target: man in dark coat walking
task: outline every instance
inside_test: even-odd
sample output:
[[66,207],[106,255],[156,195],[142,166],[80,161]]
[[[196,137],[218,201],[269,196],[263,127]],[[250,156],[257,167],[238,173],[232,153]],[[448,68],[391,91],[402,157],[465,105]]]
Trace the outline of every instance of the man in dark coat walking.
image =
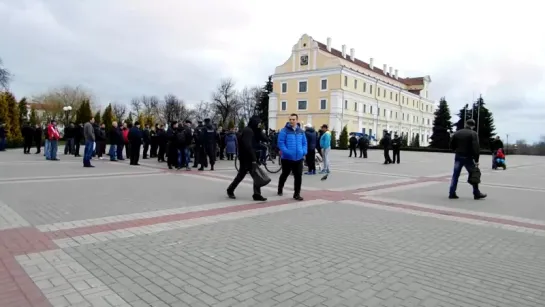
[[135,165],[135,166],[139,165],[140,152],[141,148],[143,135],[142,136],[142,131],[140,129],[140,124],[137,120],[134,125],[130,130],[128,135],[128,139],[130,146],[130,152],[129,150],[130,158],[130,165]]
[[[244,128],[240,134],[239,141],[239,145],[238,158],[240,162],[239,170],[233,181],[227,189],[227,194],[229,198],[234,199],[236,198],[234,191],[247,174],[253,172],[257,166],[257,159],[254,146],[257,141],[256,139],[256,131],[260,133],[258,127],[261,119],[257,116],[255,116],[250,119],[248,126]],[[260,187],[256,185],[254,180],[253,193],[253,199],[256,201],[266,201],[267,199],[262,196]]]
[[212,171],[214,168],[216,157],[216,148],[218,140],[218,135],[216,130],[210,119],[204,119],[205,124],[201,131],[202,149],[200,153],[202,156],[200,157],[201,161],[201,166],[198,170],[203,172],[204,167],[208,167],[208,163],[207,158],[208,157]]

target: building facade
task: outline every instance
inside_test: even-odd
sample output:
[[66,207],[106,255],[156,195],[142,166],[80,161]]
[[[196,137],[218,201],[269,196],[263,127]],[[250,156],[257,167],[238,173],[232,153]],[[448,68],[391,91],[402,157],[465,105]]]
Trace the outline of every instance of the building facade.
[[383,64],[383,68],[375,67],[373,57],[368,63],[355,58],[355,49],[350,49],[348,54],[344,44],[341,51],[331,48],[331,38],[324,44],[305,34],[293,47],[291,56],[285,63],[277,67],[273,76],[273,91],[269,97],[269,128],[280,129],[285,125],[290,113],[298,113],[300,122],[313,124],[316,128],[327,123],[331,130],[340,132],[346,124],[349,132],[362,132],[379,139],[385,130],[409,135],[409,139],[419,136],[421,146],[427,146],[432,133],[435,104],[428,96],[431,80],[429,76],[413,78],[398,78],[398,70]]

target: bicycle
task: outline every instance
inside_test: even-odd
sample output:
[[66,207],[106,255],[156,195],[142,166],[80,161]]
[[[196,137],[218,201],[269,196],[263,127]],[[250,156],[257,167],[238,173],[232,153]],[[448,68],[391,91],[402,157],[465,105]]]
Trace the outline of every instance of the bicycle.
[[[263,165],[266,170],[270,173],[276,173],[280,172],[281,168],[281,157],[276,151],[272,149],[269,143],[261,144],[266,147],[266,153],[264,161],[266,163],[262,163],[260,158],[262,150],[256,150],[256,155],[258,158],[258,165]],[[238,152],[235,158],[235,168],[238,172],[239,166]]]

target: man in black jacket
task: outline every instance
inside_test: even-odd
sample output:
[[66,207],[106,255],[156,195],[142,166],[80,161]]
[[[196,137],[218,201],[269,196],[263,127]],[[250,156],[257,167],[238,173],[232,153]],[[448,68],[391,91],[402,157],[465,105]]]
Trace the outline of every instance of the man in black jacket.
[[[237,187],[247,174],[253,172],[257,166],[257,160],[253,144],[257,142],[256,137],[256,132],[260,133],[258,127],[261,119],[257,116],[255,116],[250,119],[248,126],[243,129],[240,136],[239,141],[238,160],[239,158],[240,164],[239,170],[233,181],[227,189],[227,194],[229,198],[234,199],[236,198],[234,192]],[[260,187],[254,183],[253,192],[253,199],[256,201],[266,201],[267,199],[262,196]]]
[[73,154],[74,148],[75,131],[76,127],[75,127],[74,123],[70,123],[64,130],[64,134],[65,144],[64,153],[65,155],[69,154]]
[[504,145],[499,136],[495,136],[497,137],[492,141],[490,148],[492,153],[492,168],[494,169],[498,168],[496,166],[496,156],[497,152],[499,149],[503,149]]
[[149,125],[145,125],[145,126],[142,132],[143,136],[143,159],[148,159],[148,153],[150,145],[150,140],[151,142],[150,136],[150,132]]
[[[458,181],[462,169],[464,166],[470,175],[474,171],[475,167],[478,167],[479,161],[480,151],[479,138],[476,132],[473,130],[475,126],[475,121],[472,119],[468,119],[466,123],[465,128],[458,131],[451,137],[450,147],[455,153],[455,160],[452,178],[449,193],[449,199],[458,199],[456,192]],[[472,184],[473,188],[474,199],[484,199],[487,195],[480,192],[477,184]]]
[[393,139],[392,140],[393,159],[393,163],[395,163],[399,164],[400,162],[400,156],[401,140],[402,142],[401,137],[398,136],[396,132]]
[[191,129],[192,122],[190,120],[186,120],[183,126],[179,126],[179,131],[177,136],[178,142],[178,146],[181,156],[181,161],[180,168],[185,166],[187,171],[192,170],[188,162],[189,160],[188,153],[189,155],[189,148],[192,142],[193,135]]
[[360,158],[364,158],[367,159],[367,153],[369,146],[369,139],[367,135],[365,133],[358,141],[358,145],[360,152]]
[[108,133],[108,137],[110,145],[109,151],[110,161],[117,161],[117,147],[120,142],[121,142],[122,138],[117,122],[113,121],[115,122],[112,122],[112,127]]
[[38,124],[35,125],[34,136],[34,142],[36,146],[37,150],[35,154],[39,154],[41,153],[42,139],[43,131],[40,125]]
[[167,163],[169,170],[174,168],[179,169],[178,156],[178,142],[177,138],[178,130],[178,122],[172,122],[169,126],[166,133],[166,138],[168,143],[167,146]]
[[73,151],[75,157],[80,157],[80,147],[83,137],[83,124],[80,124],[75,126],[72,132],[73,132],[73,136],[74,140],[73,142],[74,148],[73,146],[74,151],[74,153]]
[[134,125],[129,131],[128,135],[128,139],[130,146],[129,154],[130,156],[130,165],[135,165],[135,166],[139,165],[140,152],[142,143],[142,139],[143,137],[142,132],[140,128],[140,124],[137,120]]
[[352,157],[352,153],[354,153],[354,157],[357,158],[357,155],[356,150],[358,142],[357,138],[355,134],[351,134],[353,135],[349,138],[349,148],[350,152],[349,157]]
[[22,134],[24,141],[24,154],[30,154],[30,150],[32,146],[32,142],[34,135],[34,130],[30,125],[29,123],[24,123],[24,125],[22,128]]
[[390,157],[389,152],[392,142],[390,134],[385,130],[383,132],[383,137],[380,141],[380,145],[383,147],[384,155],[384,160],[385,158],[384,164],[389,164],[393,163],[393,162]]

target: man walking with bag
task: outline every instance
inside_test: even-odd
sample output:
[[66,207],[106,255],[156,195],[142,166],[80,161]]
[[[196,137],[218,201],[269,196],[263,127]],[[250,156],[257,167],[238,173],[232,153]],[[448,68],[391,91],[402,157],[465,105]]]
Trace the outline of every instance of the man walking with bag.
[[242,130],[239,140],[238,158],[240,162],[239,170],[233,181],[227,189],[227,194],[229,198],[236,199],[234,192],[237,187],[247,174],[250,173],[254,179],[253,192],[253,200],[258,201],[264,201],[268,200],[261,195],[261,186],[256,182],[255,177],[256,176],[255,172],[258,166],[257,163],[257,158],[254,149],[254,143],[257,143],[256,132],[259,133],[260,118],[257,116],[253,116],[250,120],[247,127]]
[[278,147],[281,153],[281,157],[282,171],[279,179],[278,190],[278,194],[279,196],[283,195],[283,188],[286,181],[290,174],[293,173],[294,179],[294,193],[293,198],[299,201],[303,200],[300,194],[302,182],[303,164],[303,160],[307,152],[307,142],[305,133],[301,128],[298,122],[298,114],[290,114],[289,121],[286,125],[280,132],[278,136]]
[[[479,138],[476,132],[473,130],[475,126],[475,121],[472,119],[468,119],[466,123],[465,128],[458,131],[452,136],[450,146],[455,153],[455,160],[449,194],[449,199],[458,199],[456,192],[458,181],[462,168],[465,167],[468,172],[469,177],[468,182],[472,185],[474,198],[476,200],[486,198],[486,194],[481,193],[478,187],[478,183],[474,179],[475,175],[479,176],[476,172],[480,172],[478,168],[480,151]],[[480,177],[475,179],[480,180]]]

